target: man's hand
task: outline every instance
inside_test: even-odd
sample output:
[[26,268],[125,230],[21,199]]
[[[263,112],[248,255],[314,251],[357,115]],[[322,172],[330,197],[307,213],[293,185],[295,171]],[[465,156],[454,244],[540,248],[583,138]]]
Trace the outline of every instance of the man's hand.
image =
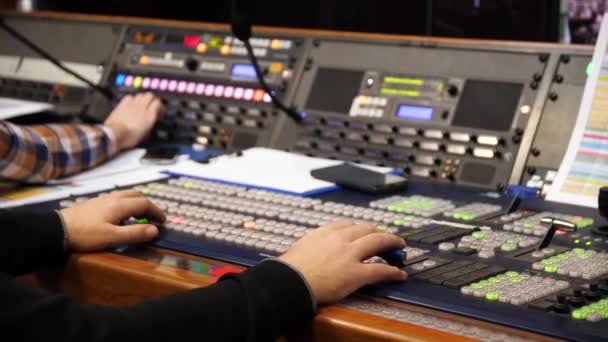
[[151,93],[145,93],[134,95],[125,95],[106,120],[104,124],[114,130],[117,136],[118,144],[121,150],[132,148],[144,139],[160,116],[162,105],[160,99]]
[[121,191],[100,196],[77,205],[60,211],[65,224],[68,238],[68,248],[72,251],[80,252],[93,251],[124,244],[144,242],[153,239],[159,232],[153,224],[139,224],[119,226],[120,222],[131,217],[144,217],[151,221],[162,223],[166,218],[161,209],[135,191]]
[[405,244],[404,240],[394,235],[382,233],[371,225],[356,225],[349,221],[342,221],[321,227],[309,233],[297,242],[283,255],[278,258],[289,264],[301,272],[308,282],[314,294],[317,304],[325,304],[340,300],[363,286],[383,281],[402,281],[407,278],[407,274],[399,268],[379,263],[363,263],[363,261],[384,251],[395,248],[403,248]]

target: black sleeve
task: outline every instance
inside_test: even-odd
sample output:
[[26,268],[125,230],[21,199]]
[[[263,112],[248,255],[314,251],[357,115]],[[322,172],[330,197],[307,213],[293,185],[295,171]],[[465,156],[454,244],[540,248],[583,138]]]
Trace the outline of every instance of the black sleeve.
[[279,336],[307,326],[314,314],[313,305],[305,282],[293,269],[278,261],[268,260],[238,275],[227,275],[214,285],[123,308],[80,304],[68,297],[25,286],[5,274],[0,273],[0,330],[7,336],[17,336],[16,340],[101,341],[135,341],[147,339],[158,340],[178,340],[185,337],[192,341],[273,341]]
[[58,214],[52,211],[42,212],[16,212],[3,209],[0,213],[0,272],[15,275],[19,275],[41,270],[48,267],[60,264],[64,258],[64,250],[63,243],[64,235],[62,222]]

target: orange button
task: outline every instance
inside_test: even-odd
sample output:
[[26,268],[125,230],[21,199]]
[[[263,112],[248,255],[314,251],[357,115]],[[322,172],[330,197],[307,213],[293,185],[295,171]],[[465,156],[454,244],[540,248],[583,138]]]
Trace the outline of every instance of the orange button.
[[140,58],[139,62],[141,65],[145,65],[149,64],[149,57],[146,55],[142,55]]
[[259,89],[255,91],[254,96],[253,98],[255,102],[261,102],[263,100],[265,92],[261,89]]
[[197,52],[200,53],[204,53],[206,52],[208,48],[207,44],[203,43],[199,43],[197,46]]
[[270,44],[270,48],[274,50],[277,50],[281,48],[281,41],[277,39],[273,39]]
[[230,54],[231,49],[230,46],[226,45],[223,45],[220,50],[220,52],[222,55],[226,55]]

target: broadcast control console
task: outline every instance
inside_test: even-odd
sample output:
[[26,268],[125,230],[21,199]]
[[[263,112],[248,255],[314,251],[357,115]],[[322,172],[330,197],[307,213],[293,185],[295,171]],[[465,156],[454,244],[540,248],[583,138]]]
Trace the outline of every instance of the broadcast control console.
[[[95,67],[91,78],[118,96],[149,90],[161,96],[167,111],[154,130],[151,143],[188,145],[194,148],[233,152],[257,145],[309,155],[394,167],[410,178],[408,191],[387,196],[374,196],[339,190],[311,197],[300,197],[192,178],[174,177],[133,187],[168,213],[168,219],[154,245],[249,267],[268,257],[279,255],[310,230],[338,219],[372,223],[383,231],[400,236],[406,241],[404,268],[410,277],[404,284],[381,284],[362,289],[359,293],[424,307],[567,340],[588,341],[608,340],[608,238],[605,219],[596,210],[530,199],[513,209],[513,199],[504,193],[508,185],[528,185],[546,192],[564,154],[576,116],[592,50],[567,46],[356,35],[273,29],[256,30],[251,41],[270,89],[287,104],[306,114],[304,122],[298,125],[272,106],[269,97],[258,84],[242,43],[233,37],[225,26],[214,25],[126,22],[95,18],[85,21],[14,16],[5,19],[68,63],[80,63]],[[108,101],[69,79],[57,79],[28,51],[11,44],[0,48],[1,96],[64,103],[72,93],[72,103],[85,104],[75,112],[103,118],[116,102]],[[57,46],[55,50],[44,31],[67,37],[89,35],[72,42],[80,46]],[[59,208],[71,206],[87,197],[77,197],[39,206]],[[57,86],[63,86],[65,97],[54,98]],[[386,262],[380,257],[366,262]]]

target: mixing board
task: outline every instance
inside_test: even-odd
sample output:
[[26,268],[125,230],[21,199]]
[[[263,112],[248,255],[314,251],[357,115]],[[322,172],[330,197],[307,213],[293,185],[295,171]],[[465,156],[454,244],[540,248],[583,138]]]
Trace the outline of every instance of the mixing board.
[[[242,42],[234,38],[224,26],[186,23],[177,27],[169,23],[142,24],[96,18],[89,22],[9,16],[7,22],[92,80],[120,97],[135,92],[152,91],[162,98],[166,108],[163,119],[154,130],[152,142],[180,144],[223,151],[236,151],[255,146],[269,147],[311,155],[393,167],[401,170],[411,178],[488,190],[503,190],[510,184],[523,184],[546,191],[564,154],[580,100],[592,50],[559,46],[457,41],[448,40],[428,42],[400,37],[376,39],[354,35],[347,38],[326,33],[290,32],[278,29],[257,30],[251,42],[265,78],[273,92],[289,106],[307,114],[303,125],[296,125],[283,113],[274,109],[267,94],[260,88]],[[89,91],[73,79],[43,63],[30,51],[16,43],[0,48],[0,91],[4,96],[42,100],[57,104],[65,100],[71,105],[59,107],[103,119],[115,104]],[[75,44],[52,45],[46,31],[60,36],[60,41]],[[84,39],[79,33],[84,31],[89,33]]]
[[[309,231],[321,225],[342,219],[375,224],[380,230],[403,237],[407,241],[405,267],[410,279],[404,284],[382,284],[362,289],[362,293],[441,310],[561,338],[580,340],[597,340],[608,337],[608,236],[591,233],[592,228],[604,222],[593,210],[563,205],[553,205],[540,201],[525,202],[517,211],[506,214],[505,209],[510,199],[431,183],[413,182],[407,193],[384,197],[373,197],[343,190],[328,193],[312,198],[299,197],[193,178],[169,178],[168,180],[138,185],[133,188],[150,199],[168,213],[168,218],[155,245],[251,267],[265,258],[282,254],[296,241]],[[542,218],[558,219],[573,223],[578,228],[573,232],[558,231],[551,243],[543,248],[537,248],[549,228],[541,223]],[[67,208],[86,197],[65,199],[56,205]],[[378,257],[372,257],[365,262],[387,262]],[[140,219],[132,222],[146,222]]]
[[[553,45],[440,40],[428,41],[404,37],[351,36],[272,29],[257,30],[251,42],[270,88],[288,105],[306,113],[306,121],[298,126],[271,105],[268,95],[259,87],[243,46],[224,26],[132,21],[121,22],[98,18],[86,22],[13,16],[7,21],[65,62],[120,97],[142,91],[152,91],[161,97],[167,110],[152,134],[152,143],[174,143],[223,152],[237,151],[253,146],[271,147],[303,154],[387,166],[403,171],[410,179],[407,192],[380,197],[339,190],[308,198],[189,178],[173,178],[134,187],[166,211],[169,217],[154,245],[249,267],[268,257],[279,255],[310,230],[339,219],[370,223],[407,241],[405,267],[410,276],[405,284],[381,284],[361,289],[361,294],[403,302],[564,339],[586,341],[608,340],[608,236],[597,228],[607,223],[592,209],[526,199],[516,210],[508,210],[514,201],[503,193],[508,185],[523,184],[546,191],[565,152],[584,85],[592,50]],[[56,103],[60,112],[66,109],[103,118],[116,103],[107,101],[65,75],[60,76],[17,43],[0,46],[0,95]],[[65,207],[87,198],[78,196],[48,206]],[[557,231],[548,245],[544,246],[558,221],[573,229]],[[386,262],[377,256],[365,262]],[[56,40],[67,46],[47,44]]]
[[[115,65],[110,75],[111,87],[120,95],[142,91],[152,91],[160,95],[166,108],[163,120],[157,125],[154,134],[157,141],[202,146],[219,150],[233,151],[255,146],[268,146],[277,126],[278,114],[270,103],[270,98],[258,85],[254,68],[249,62],[246,50],[242,43],[223,31],[170,30],[156,27],[128,27],[121,50],[115,58]],[[303,41],[299,38],[280,36],[260,36],[252,39],[253,51],[260,61],[260,67],[269,86],[283,99],[289,91],[295,70],[301,62],[299,57]]]

